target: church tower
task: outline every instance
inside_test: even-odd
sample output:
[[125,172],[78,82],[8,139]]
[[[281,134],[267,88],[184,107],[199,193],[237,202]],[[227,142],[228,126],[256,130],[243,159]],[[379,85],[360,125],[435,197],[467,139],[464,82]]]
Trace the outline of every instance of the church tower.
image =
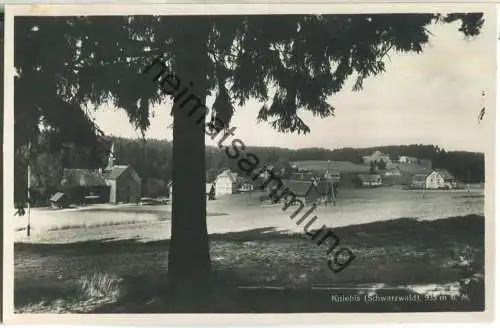
[[115,156],[114,147],[114,143],[113,141],[110,152],[108,156],[108,164],[106,169],[111,169],[113,168],[115,163],[114,162],[116,158]]

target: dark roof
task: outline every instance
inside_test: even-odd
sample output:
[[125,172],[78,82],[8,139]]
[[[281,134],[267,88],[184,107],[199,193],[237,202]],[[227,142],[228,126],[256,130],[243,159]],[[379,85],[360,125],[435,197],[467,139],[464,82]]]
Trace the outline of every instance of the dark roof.
[[305,196],[311,187],[314,187],[312,181],[308,181],[288,180],[283,180],[283,185],[297,196]]
[[97,170],[79,169],[63,169],[63,177],[61,181],[61,185],[64,186],[76,187],[77,186],[86,187],[101,186],[105,186],[106,183],[102,175]]
[[291,175],[293,179],[293,181],[312,181],[313,178],[317,177],[317,174],[310,172],[306,172],[302,173],[292,173]]
[[111,168],[112,169],[107,169],[103,171],[103,175],[104,179],[115,180],[119,178],[129,167],[128,165],[116,165]]
[[361,180],[366,181],[376,181],[382,178],[380,174],[359,174],[358,176]]
[[61,192],[58,192],[54,194],[50,199],[51,202],[57,202],[61,200],[62,200],[62,199],[65,195],[65,194]]
[[329,181],[325,180],[320,180],[318,181],[316,186],[321,195],[325,195],[331,192],[332,185]]
[[412,181],[417,182],[424,182],[426,179],[428,175],[429,174],[414,174],[412,178]]
[[437,173],[445,180],[455,180],[455,179],[447,170],[443,169],[435,169],[437,170],[433,170]]

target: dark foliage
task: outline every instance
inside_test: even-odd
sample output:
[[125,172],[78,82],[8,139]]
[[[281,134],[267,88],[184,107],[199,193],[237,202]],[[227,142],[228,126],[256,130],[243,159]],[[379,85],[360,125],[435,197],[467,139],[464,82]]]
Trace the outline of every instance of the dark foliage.
[[[437,23],[462,22],[459,29],[466,37],[477,36],[483,24],[483,14],[362,14],[355,15],[183,16],[18,17],[14,22],[14,63],[17,73],[15,80],[15,149],[20,151],[29,144],[37,144],[41,124],[55,135],[60,149],[70,141],[76,148],[88,149],[88,166],[99,166],[103,147],[102,136],[90,113],[99,105],[110,103],[126,112],[132,124],[143,133],[150,126],[151,106],[165,103],[167,95],[161,93],[148,75],[140,74],[153,58],[162,55],[168,68],[183,79],[185,85],[193,82],[192,89],[203,104],[210,93],[217,97],[210,115],[228,125],[237,107],[252,98],[264,103],[257,117],[281,132],[307,133],[311,129],[298,115],[300,109],[321,117],[334,115],[334,107],[326,99],[346,87],[345,82],[351,77],[355,78],[354,90],[361,90],[365,78],[385,72],[389,51],[421,53],[429,40],[428,26]],[[205,158],[204,135],[201,129],[192,126],[179,110],[179,102],[174,102],[172,113],[174,117],[173,166],[174,194],[172,225],[172,250],[169,254],[169,277],[178,283],[182,281],[185,289],[202,287],[210,269],[204,193]],[[29,158],[33,148],[28,146]]]

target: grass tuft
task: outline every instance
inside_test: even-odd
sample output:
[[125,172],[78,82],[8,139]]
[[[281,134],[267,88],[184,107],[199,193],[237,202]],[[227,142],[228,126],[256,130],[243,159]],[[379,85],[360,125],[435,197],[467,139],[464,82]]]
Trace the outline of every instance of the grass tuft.
[[123,294],[123,290],[122,279],[116,275],[103,272],[83,276],[79,279],[58,285],[48,284],[47,290],[43,291],[43,296],[39,300],[32,302],[24,302],[15,298],[15,303],[25,303],[23,304],[16,304],[15,313],[87,313],[92,310],[101,306],[117,302]]
[[87,228],[96,228],[108,226],[130,225],[151,222],[151,219],[134,219],[132,220],[126,220],[118,221],[114,220],[95,222],[86,222],[70,224],[66,224],[57,226],[50,227],[47,231],[57,231],[74,229]]
[[113,274],[98,272],[100,273],[94,273],[90,275],[86,275],[80,278],[78,282],[79,285],[80,297],[84,298],[93,299],[98,299],[117,300],[120,296],[120,285],[121,279],[117,276]]

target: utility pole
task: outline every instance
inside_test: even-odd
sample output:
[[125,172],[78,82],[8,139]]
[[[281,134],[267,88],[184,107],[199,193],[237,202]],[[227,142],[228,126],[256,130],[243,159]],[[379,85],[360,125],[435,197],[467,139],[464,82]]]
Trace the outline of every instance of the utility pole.
[[486,109],[485,106],[485,102],[484,98],[486,94],[485,91],[482,91],[481,96],[481,109],[478,118],[478,124],[480,124],[484,117]]
[[470,194],[471,189],[470,191],[471,177],[471,169],[469,169],[468,174],[468,187],[467,192],[469,192]]
[[30,141],[28,148],[28,154],[27,181],[27,226],[26,230],[27,232],[27,236],[30,237],[31,224],[30,215],[31,203],[30,205],[31,199],[31,195],[30,191],[31,187],[31,143]]

